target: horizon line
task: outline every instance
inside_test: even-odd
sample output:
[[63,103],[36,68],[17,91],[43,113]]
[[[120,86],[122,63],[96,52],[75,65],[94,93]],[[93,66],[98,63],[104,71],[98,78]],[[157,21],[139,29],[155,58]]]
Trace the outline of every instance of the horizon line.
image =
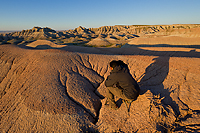
[[[178,24],[135,24],[129,25],[130,24],[125,25],[123,24],[109,25],[105,25],[97,27],[90,27],[87,29],[92,28],[98,28],[108,26],[158,26],[173,25],[200,25],[200,23],[198,24],[199,23],[194,23],[180,24],[176,23]],[[43,26],[33,26],[32,28],[28,28],[31,29],[35,27],[46,28],[44,27],[50,28],[56,31],[68,30],[72,30],[81,26],[81,27],[85,27],[86,26],[79,25],[78,27],[67,29],[60,29],[56,30],[50,27],[46,26],[42,27]],[[27,29],[22,29],[20,30],[0,30],[0,32],[13,32],[25,30],[29,30]]]

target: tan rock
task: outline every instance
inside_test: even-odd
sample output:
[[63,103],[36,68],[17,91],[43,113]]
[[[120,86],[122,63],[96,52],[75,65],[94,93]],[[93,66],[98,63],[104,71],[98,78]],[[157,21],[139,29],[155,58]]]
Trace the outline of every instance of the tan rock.
[[149,36],[150,37],[146,36],[148,37],[143,37],[135,38],[128,42],[128,44],[141,45],[153,45],[157,46],[161,45],[171,47],[169,46],[173,47],[176,46],[180,46],[184,47],[185,44],[185,47],[189,47],[190,44],[190,46],[193,45],[199,45],[200,39],[199,37],[194,37],[196,38],[192,37],[188,38],[188,37],[170,36],[154,36],[156,37],[152,36],[153,37]]
[[58,45],[50,41],[46,40],[39,40],[35,41],[25,46],[36,48],[44,48],[42,49],[51,48],[60,48],[68,46],[66,45]]
[[108,41],[104,38],[97,37],[99,38],[96,38],[87,43],[88,45],[97,46],[97,47],[100,46],[109,46],[112,44],[108,42],[110,41]]
[[[68,46],[58,49],[57,45],[47,40],[40,40],[30,43],[30,47],[49,46],[42,49],[25,49],[12,45],[0,45],[0,52],[0,113],[1,119],[0,132],[98,132],[188,132],[199,132],[199,108],[200,106],[199,95],[200,52],[198,48],[167,48],[147,47],[143,48],[130,46],[122,48],[108,48],[88,47]],[[141,93],[137,100],[131,103],[129,114],[124,103],[120,103],[120,99],[116,97],[117,102],[120,106],[119,110],[114,111],[107,109],[104,104],[106,99],[104,99],[106,89],[104,82],[110,72],[108,63],[113,60],[121,60],[128,64],[130,72],[139,83],[141,87]],[[163,30],[176,28],[178,29],[188,30],[189,28],[174,26],[161,26],[163,27],[156,26],[153,30],[160,32],[155,29]],[[45,32],[34,32],[32,37],[37,37],[41,34],[46,35]],[[134,28],[133,26],[119,26],[118,30],[122,30],[126,28]],[[106,42],[106,37],[100,41]],[[156,35],[158,39],[161,35]],[[80,37],[76,34],[77,39]],[[143,28],[139,26],[135,28]],[[27,31],[23,31],[25,35]],[[51,33],[53,35],[58,33]],[[144,36],[139,37],[144,38]]]

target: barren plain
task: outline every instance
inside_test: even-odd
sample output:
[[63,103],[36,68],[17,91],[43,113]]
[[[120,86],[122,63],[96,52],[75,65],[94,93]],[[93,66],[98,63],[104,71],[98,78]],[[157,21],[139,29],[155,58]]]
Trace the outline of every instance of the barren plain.
[[[75,132],[124,133],[134,132],[141,133],[145,133],[149,132],[160,133],[200,132],[200,29],[200,25],[194,24],[186,25],[133,25],[125,26],[121,25],[113,26],[105,26],[97,28],[89,28],[79,27],[72,30],[60,31],[56,31],[47,27],[43,28],[37,27],[19,32],[15,32],[0,34],[0,132],[4,133],[15,132]],[[128,113],[125,104],[122,100],[116,97],[117,104],[121,107],[117,110],[110,110],[105,107],[105,92],[106,88],[104,82],[110,72],[108,64],[113,60],[122,60],[127,64],[133,77],[137,80],[141,88],[141,92],[137,100],[132,103]]]

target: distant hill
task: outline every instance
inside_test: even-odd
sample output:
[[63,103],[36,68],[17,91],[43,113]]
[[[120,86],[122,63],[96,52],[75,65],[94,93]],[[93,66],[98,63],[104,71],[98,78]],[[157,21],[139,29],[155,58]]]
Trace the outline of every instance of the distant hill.
[[0,34],[4,33],[8,33],[17,32],[15,31],[0,31]]
[[[31,29],[19,31],[11,32],[2,32],[2,34],[0,34],[0,44],[7,44],[26,45],[36,40],[49,40],[57,44],[64,45],[84,45],[100,46],[123,45],[131,41],[136,38],[141,37],[150,38],[148,37],[163,36],[170,36],[193,37],[200,37],[200,35],[199,31],[200,25],[198,24],[187,24],[181,25],[178,24],[174,25],[124,25],[108,26],[104,26],[97,28],[88,28],[82,27],[80,26],[74,29],[63,31],[57,31],[47,27],[41,28],[43,27],[34,27]],[[103,38],[104,42],[108,42],[107,45],[96,44],[97,41],[89,42],[96,38]]]

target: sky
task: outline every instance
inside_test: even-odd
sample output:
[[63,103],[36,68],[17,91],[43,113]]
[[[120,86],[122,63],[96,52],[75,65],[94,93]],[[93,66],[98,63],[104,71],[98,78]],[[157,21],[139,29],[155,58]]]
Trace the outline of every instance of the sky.
[[0,31],[21,30],[31,29],[35,26],[44,27],[49,27],[55,30],[64,30],[73,29],[82,26],[88,28],[95,28],[103,26],[126,25],[159,25],[182,24],[200,24],[200,0],[0,0]]

